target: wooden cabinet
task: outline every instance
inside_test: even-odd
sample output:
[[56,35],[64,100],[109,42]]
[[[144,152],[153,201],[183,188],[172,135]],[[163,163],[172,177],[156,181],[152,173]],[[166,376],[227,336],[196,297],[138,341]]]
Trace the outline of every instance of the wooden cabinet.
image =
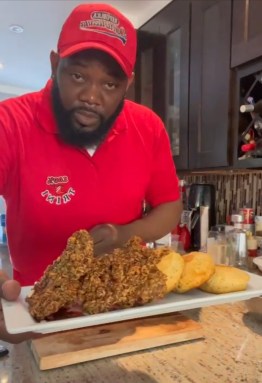
[[166,112],[165,97],[165,82],[163,79],[165,75],[166,55],[166,44],[165,37],[158,33],[152,32],[149,30],[140,30],[138,33],[138,58],[135,72],[136,74],[136,100],[142,104],[152,109],[165,121]]
[[234,67],[254,59],[262,55],[262,25],[261,21],[262,13],[262,0],[233,0],[232,34],[232,49],[231,66]]
[[230,98],[230,53],[231,31],[231,2],[227,0],[200,0],[192,2],[191,39],[190,54],[191,58],[190,63],[190,88],[189,111],[189,169],[199,168],[222,167],[229,165],[228,156],[228,145]]
[[138,78],[136,90],[138,95],[137,100],[143,104],[149,106],[158,113],[165,123],[170,138],[171,146],[177,168],[182,169],[188,168],[188,110],[189,78],[189,47],[190,25],[190,0],[176,0],[169,5],[140,29],[138,34],[139,46],[139,52],[137,68]]
[[165,123],[169,134],[175,162],[178,170],[219,167],[228,165],[228,144],[230,93],[230,52],[231,30],[231,0],[175,0],[142,27],[139,31],[139,52],[137,68],[138,77],[136,85],[136,100],[152,108],[161,116]]

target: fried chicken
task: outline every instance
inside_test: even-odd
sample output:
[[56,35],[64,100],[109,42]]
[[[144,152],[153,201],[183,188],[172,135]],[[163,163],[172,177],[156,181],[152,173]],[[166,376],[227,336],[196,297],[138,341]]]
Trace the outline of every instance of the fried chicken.
[[62,254],[53,264],[48,267],[40,281],[35,284],[32,294],[27,299],[30,314],[38,321],[53,318],[53,314],[71,306],[77,304],[81,306],[84,313],[92,314],[141,305],[163,297],[166,293],[166,283],[167,277],[156,266],[164,254],[141,246],[140,238],[133,238],[120,249],[116,249],[112,253],[99,257],[93,257],[93,241],[87,231],[81,229],[70,237],[66,248]]
[[29,313],[37,320],[41,320],[58,311],[60,308],[65,307],[77,302],[79,290],[81,289],[82,281],[90,269],[90,265],[93,260],[93,242],[88,232],[82,230],[73,234],[68,240],[66,249],[63,251],[62,255],[55,260],[53,264],[48,266],[39,282],[35,283],[33,290],[29,296],[26,299],[29,305]]
[[139,238],[133,238],[121,249],[115,249],[112,253],[96,259],[93,266],[92,271],[85,276],[80,294],[80,299],[82,300],[84,311],[90,314],[109,311],[113,310],[142,305],[158,298],[162,298],[166,292],[166,276],[158,270],[157,265],[159,258],[152,250],[142,247]]

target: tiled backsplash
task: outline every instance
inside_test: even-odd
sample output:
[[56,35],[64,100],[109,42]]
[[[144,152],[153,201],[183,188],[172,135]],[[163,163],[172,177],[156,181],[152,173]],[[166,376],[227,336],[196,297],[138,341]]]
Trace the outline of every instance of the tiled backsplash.
[[185,179],[188,184],[195,183],[210,183],[215,185],[216,191],[216,197],[217,223],[225,223],[227,215],[228,215],[242,207],[251,207],[254,209],[255,215],[262,215],[262,170],[258,171],[251,171],[234,173],[229,171],[225,171],[218,173],[193,174],[187,175],[179,175],[180,179]]

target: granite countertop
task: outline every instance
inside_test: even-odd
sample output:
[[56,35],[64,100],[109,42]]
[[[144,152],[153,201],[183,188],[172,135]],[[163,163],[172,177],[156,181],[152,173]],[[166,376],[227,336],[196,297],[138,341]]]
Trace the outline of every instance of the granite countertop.
[[94,361],[51,370],[40,371],[26,342],[16,345],[7,345],[9,351],[9,356],[0,359],[0,383],[172,383],[262,383],[262,314],[251,312],[243,301],[237,303],[214,306],[183,312],[186,316],[199,321],[203,326],[205,340],[189,341],[181,343]]
[[39,370],[27,343],[22,343],[18,345],[8,345],[10,352],[8,357],[0,359],[0,383],[7,383],[153,383],[258,383],[262,383],[262,315],[249,312],[244,302],[234,303],[188,311],[183,314],[200,321],[204,327],[205,339],[197,341],[190,341],[174,345],[162,347],[84,363],[56,369],[44,371]]

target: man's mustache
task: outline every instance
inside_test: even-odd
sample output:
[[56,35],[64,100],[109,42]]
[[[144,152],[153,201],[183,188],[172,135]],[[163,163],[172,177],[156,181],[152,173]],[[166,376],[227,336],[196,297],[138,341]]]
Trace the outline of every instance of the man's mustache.
[[91,108],[85,107],[77,107],[79,108],[75,108],[71,109],[71,113],[80,112],[92,113],[100,117],[101,119],[103,116],[101,114],[92,108],[90,107]]

